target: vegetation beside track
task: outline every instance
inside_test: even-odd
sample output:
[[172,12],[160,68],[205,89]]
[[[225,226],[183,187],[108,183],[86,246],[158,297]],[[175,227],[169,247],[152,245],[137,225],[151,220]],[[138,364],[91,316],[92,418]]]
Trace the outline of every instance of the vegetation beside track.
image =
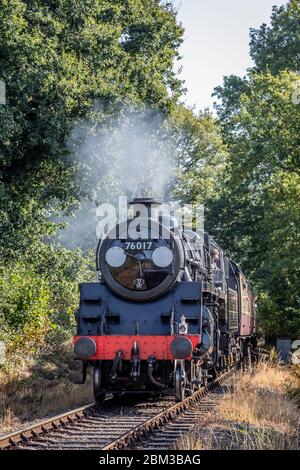
[[300,371],[299,366],[287,366],[274,361],[266,362],[261,360],[256,369],[241,375],[234,388],[229,390],[222,398],[215,414],[208,416],[206,428],[187,436],[183,436],[177,444],[178,449],[202,449],[225,450],[231,449],[250,450],[256,449],[261,450],[278,450],[283,449],[300,450]]
[[0,434],[4,434],[16,429],[23,427],[37,419],[49,417],[93,402],[92,383],[89,373],[86,385],[76,384],[81,378],[81,365],[74,361],[73,350],[70,342],[64,342],[59,349],[48,346],[35,354],[27,354],[14,360],[14,366],[8,373],[0,371]]

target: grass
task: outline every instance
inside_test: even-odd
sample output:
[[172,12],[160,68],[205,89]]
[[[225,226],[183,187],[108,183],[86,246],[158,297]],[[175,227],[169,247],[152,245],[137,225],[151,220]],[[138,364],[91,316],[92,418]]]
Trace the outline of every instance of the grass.
[[0,434],[7,433],[33,421],[78,407],[93,401],[90,377],[85,385],[75,384],[74,381],[81,378],[81,372],[80,365],[74,361],[71,346],[65,344],[56,350],[51,349],[45,350],[37,356],[33,354],[20,360],[8,369],[0,371]]
[[275,361],[260,362],[255,370],[243,374],[236,382],[232,390],[228,390],[221,398],[214,415],[208,416],[204,428],[199,422],[199,429],[187,436],[183,436],[176,445],[177,449],[195,450],[204,449],[224,450],[229,449],[251,450],[255,449],[282,450],[287,449],[292,450],[300,448],[300,415],[299,408],[300,372],[299,368],[284,366]]

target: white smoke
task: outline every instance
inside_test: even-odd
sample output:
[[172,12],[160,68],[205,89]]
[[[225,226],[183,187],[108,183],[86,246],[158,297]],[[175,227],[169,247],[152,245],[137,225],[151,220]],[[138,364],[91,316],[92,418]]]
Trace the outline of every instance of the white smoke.
[[98,122],[97,116],[101,115],[101,106],[98,105],[95,117],[83,120],[75,126],[69,141],[69,147],[78,169],[78,185],[82,188],[86,198],[73,219],[68,218],[69,229],[60,232],[60,240],[69,247],[81,246],[88,244],[96,237],[95,232],[96,223],[95,218],[96,207],[105,202],[117,205],[118,196],[126,196],[130,201],[135,197],[156,197],[164,201],[169,200],[171,189],[176,173],[176,146],[167,122],[163,115],[157,111],[151,109],[139,110],[132,108],[120,111],[118,116]]
[[165,124],[164,118],[158,111],[148,110],[139,111],[135,109],[120,112],[118,118],[113,118],[104,124],[96,124],[90,120],[83,121],[75,127],[70,140],[70,147],[79,166],[81,180],[86,182],[88,192],[98,201],[110,202],[113,196],[125,195],[129,198],[145,196],[153,196],[165,198],[175,174],[174,154],[175,149]]

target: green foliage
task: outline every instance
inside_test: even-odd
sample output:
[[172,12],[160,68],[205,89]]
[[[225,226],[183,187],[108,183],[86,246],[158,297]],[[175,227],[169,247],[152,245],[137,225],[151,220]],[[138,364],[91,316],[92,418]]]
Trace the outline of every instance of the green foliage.
[[81,117],[92,116],[94,122],[103,122],[118,110],[124,101],[142,105],[146,104],[164,110],[168,109],[172,100],[176,100],[181,92],[181,82],[176,78],[173,65],[178,56],[178,48],[182,40],[183,30],[176,22],[176,15],[171,3],[154,0],[119,0],[112,2],[108,0],[0,0],[0,79],[6,83],[7,104],[0,106],[0,235],[2,254],[10,258],[17,246],[22,246],[38,232],[41,237],[50,229],[48,221],[54,204],[64,207],[72,204],[86,194],[86,189],[76,178],[76,166],[70,157],[66,141],[75,123]]
[[74,325],[74,312],[78,303],[78,283],[84,280],[93,280],[94,273],[89,256],[84,256],[80,251],[74,252],[48,245],[40,244],[35,246],[30,256],[25,256],[23,260],[9,266],[2,266],[0,272],[0,339],[5,341],[9,351],[17,349],[27,350],[31,348],[35,349],[41,346],[47,341],[55,340],[60,342],[68,338]]
[[190,110],[178,105],[171,114],[171,126],[173,133],[174,148],[176,148],[176,157],[178,162],[179,172],[178,180],[173,192],[174,196],[189,203],[193,203],[202,204],[210,198],[215,198],[220,191],[226,164],[227,153],[220,133],[220,129],[215,118],[208,112],[201,113],[197,116]]
[[18,264],[12,269],[1,273],[0,282],[0,286],[1,304],[0,308],[1,314],[0,320],[1,330],[1,339],[8,340],[12,345],[19,344],[21,346],[28,343],[32,345],[37,344],[51,326],[49,317],[50,309],[50,296],[49,287],[45,281],[30,270],[27,265]]
[[290,1],[286,7],[274,8],[270,27],[263,26],[257,31],[252,30],[251,53],[255,61],[254,67],[244,79],[232,76],[225,78],[223,86],[216,89],[216,95],[220,100],[217,107],[224,137],[229,153],[227,172],[219,199],[208,202],[208,227],[219,240],[240,262],[252,279],[260,297],[261,322],[266,334],[273,336],[286,335],[299,338],[300,330],[300,286],[299,282],[300,250],[299,228],[300,224],[300,169],[299,153],[300,109],[293,97],[300,87],[299,75],[295,71],[300,70],[299,48],[300,28],[300,1]]
[[278,7],[274,6],[271,18],[271,24],[269,28],[265,23],[258,29],[251,29],[250,54],[255,63],[255,70],[259,72],[269,72],[275,75],[281,71],[286,69],[297,72],[299,71],[300,61],[299,55],[300,45],[300,24],[299,20],[300,14],[300,4],[299,0],[292,0],[285,6]]
[[266,332],[273,336],[285,335],[299,338],[300,328],[300,239],[299,235],[300,219],[300,174],[295,172],[285,172],[279,170],[270,180],[264,192],[264,221],[260,226],[267,241],[267,250],[259,256],[254,257],[256,264],[256,277],[259,288],[262,293],[261,305],[263,325]]

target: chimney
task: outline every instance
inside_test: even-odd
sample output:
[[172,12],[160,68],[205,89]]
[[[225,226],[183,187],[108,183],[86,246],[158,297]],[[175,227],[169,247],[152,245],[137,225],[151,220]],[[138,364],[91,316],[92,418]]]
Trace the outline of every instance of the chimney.
[[159,215],[159,207],[162,203],[154,198],[134,198],[134,200],[128,204],[133,205],[133,211],[134,217],[138,217],[140,214],[144,212],[144,208],[146,208],[147,212],[147,217],[155,220],[158,221]]

